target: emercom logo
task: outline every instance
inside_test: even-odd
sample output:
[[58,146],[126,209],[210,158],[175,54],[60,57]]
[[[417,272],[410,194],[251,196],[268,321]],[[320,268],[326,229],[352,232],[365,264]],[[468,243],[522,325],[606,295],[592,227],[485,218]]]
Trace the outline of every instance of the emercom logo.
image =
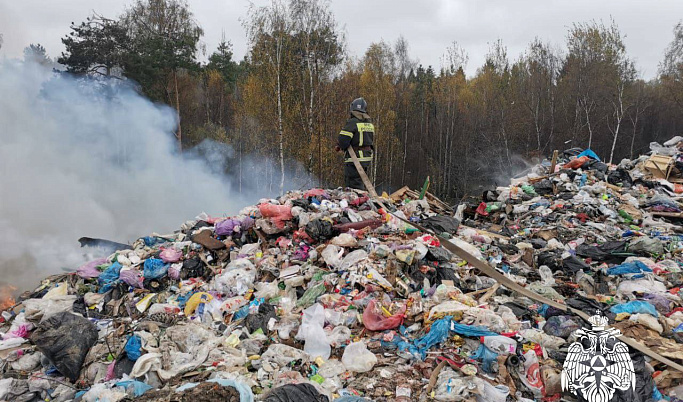
[[577,340],[569,346],[568,354],[564,363],[561,379],[562,391],[568,391],[586,402],[607,402],[611,401],[616,390],[626,391],[630,388],[635,390],[636,378],[633,363],[630,357],[627,345],[617,339],[621,334],[619,330],[612,328],[608,328],[608,319],[599,313],[589,318],[592,329],[580,329],[574,332]]

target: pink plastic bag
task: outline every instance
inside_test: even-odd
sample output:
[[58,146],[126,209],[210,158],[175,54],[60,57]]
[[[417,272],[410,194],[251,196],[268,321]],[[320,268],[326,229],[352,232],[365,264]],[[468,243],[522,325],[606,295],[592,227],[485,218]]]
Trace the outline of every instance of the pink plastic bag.
[[97,268],[97,266],[104,264],[108,262],[107,258],[100,258],[89,262],[78,267],[76,271],[77,275],[84,279],[89,279],[98,277],[102,273]]
[[166,263],[171,263],[178,262],[182,256],[182,252],[176,250],[172,248],[166,248],[168,249],[163,249],[160,253],[160,258]]
[[305,192],[304,194],[304,198],[315,197],[320,196],[324,198],[329,198],[329,197],[327,193],[324,189],[320,189],[316,188],[317,189],[311,189]]
[[282,229],[285,225],[285,221],[291,220],[293,218],[291,212],[291,207],[286,205],[278,205],[265,203],[258,206],[259,210],[264,218],[271,218],[271,221],[275,224],[278,229]]
[[371,300],[363,313],[363,323],[366,328],[373,331],[381,331],[396,328],[401,325],[405,317],[406,306],[405,305],[396,313],[388,318],[382,313],[381,305],[376,302],[376,300]]

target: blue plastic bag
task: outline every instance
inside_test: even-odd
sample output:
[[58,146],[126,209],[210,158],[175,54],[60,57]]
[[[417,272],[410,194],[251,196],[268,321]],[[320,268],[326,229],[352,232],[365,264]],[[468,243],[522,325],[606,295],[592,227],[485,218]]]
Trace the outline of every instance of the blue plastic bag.
[[452,317],[448,316],[434,322],[431,326],[430,331],[422,337],[415,341],[415,345],[424,360],[426,356],[426,352],[434,345],[445,342],[448,338]]
[[634,274],[638,274],[646,272],[652,272],[652,270],[643,263],[639,261],[635,261],[631,262],[625,263],[607,269],[607,275],[617,275]]
[[160,259],[151,258],[144,261],[143,275],[145,279],[157,279],[162,277],[166,275],[168,270],[168,264],[165,263]]
[[483,344],[481,344],[478,350],[473,353],[471,357],[473,359],[479,360],[483,362],[482,369],[487,373],[493,373],[493,363],[497,361],[498,354],[490,350]]
[[610,309],[611,312],[617,314],[621,313],[638,314],[649,314],[655,317],[658,317],[658,313],[655,307],[651,304],[649,302],[636,300],[621,304],[613,306]]
[[334,402],[373,402],[369,399],[368,399],[356,396],[344,396],[342,397],[334,400]]
[[143,382],[134,380],[126,380],[115,383],[115,387],[121,387],[127,390],[132,386],[133,392],[133,397],[139,397],[149,390],[153,389],[153,387]]
[[597,154],[593,151],[591,149],[587,149],[578,155],[577,154],[577,158],[579,158],[583,156],[588,156],[588,157],[598,161],[600,162],[601,161]]
[[152,247],[158,244],[162,244],[168,242],[166,239],[161,238],[154,236],[144,236],[146,237],[142,237],[142,239],[147,247]]
[[98,282],[100,285],[99,293],[105,293],[115,286],[119,281],[119,277],[122,266],[119,262],[115,262],[104,271],[98,278]]
[[460,335],[471,337],[476,337],[497,335],[499,334],[490,331],[483,327],[474,326],[462,324],[452,321],[450,329],[454,332]]
[[130,360],[135,361],[141,356],[141,340],[139,336],[135,335],[129,337],[126,344],[124,348],[126,352],[127,356]]

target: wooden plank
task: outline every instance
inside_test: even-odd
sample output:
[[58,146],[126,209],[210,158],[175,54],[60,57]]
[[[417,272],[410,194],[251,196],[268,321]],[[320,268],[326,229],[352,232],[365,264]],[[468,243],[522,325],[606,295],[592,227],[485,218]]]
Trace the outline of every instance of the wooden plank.
[[374,187],[371,182],[366,173],[362,167],[357,157],[355,152],[351,146],[347,150],[352,160],[354,165],[369,193],[372,197],[377,199],[379,198]]
[[556,163],[557,163],[558,154],[558,150],[554,150],[552,158],[551,163],[549,174],[551,174],[555,172]]
[[672,212],[651,212],[652,215],[655,216],[671,218],[683,218],[683,212],[678,213]]

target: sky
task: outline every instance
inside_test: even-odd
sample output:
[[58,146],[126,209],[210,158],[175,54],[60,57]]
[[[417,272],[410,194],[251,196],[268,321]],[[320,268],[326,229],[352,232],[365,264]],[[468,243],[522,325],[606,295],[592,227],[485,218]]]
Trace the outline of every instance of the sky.
[[[500,38],[507,47],[509,57],[513,62],[535,37],[564,48],[567,31],[573,23],[600,19],[608,24],[612,17],[623,32],[628,53],[634,58],[643,77],[647,79],[656,76],[658,64],[667,45],[673,37],[672,30],[683,16],[683,1],[676,0],[413,0],[331,0],[330,6],[338,23],[345,29],[351,56],[361,57],[370,44],[382,40],[392,43],[402,34],[410,44],[411,55],[424,65],[440,66],[440,59],[447,46],[456,41],[469,54],[468,74],[473,74],[483,63],[490,44]],[[0,0],[0,32],[4,37],[4,43],[0,51],[0,57],[20,57],[24,47],[31,43],[41,43],[52,58],[64,51],[60,39],[68,33],[70,22],[79,23],[94,11],[106,17],[117,17],[132,0]],[[188,0],[192,11],[205,32],[203,40],[208,53],[213,51],[223,35],[233,43],[235,56],[240,60],[247,50],[247,41],[241,21],[246,15],[251,2],[247,0]],[[268,0],[253,0],[256,6],[268,4]]]

